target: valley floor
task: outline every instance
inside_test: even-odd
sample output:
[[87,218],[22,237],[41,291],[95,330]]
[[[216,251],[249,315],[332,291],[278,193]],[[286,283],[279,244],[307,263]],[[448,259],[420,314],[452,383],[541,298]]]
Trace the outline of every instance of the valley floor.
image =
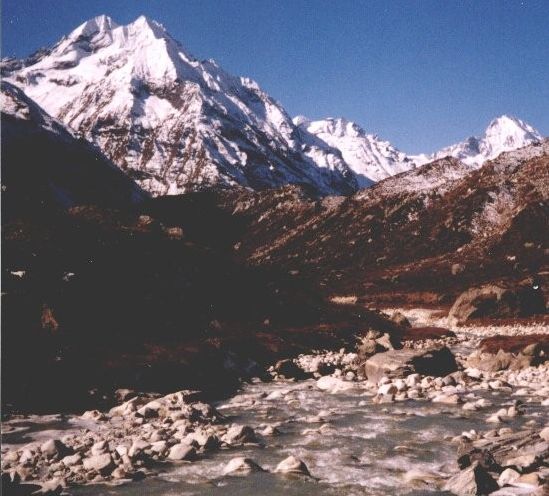
[[[229,399],[217,403],[212,411],[193,398],[173,395],[154,401],[171,407],[167,415],[159,405],[154,413],[141,410],[141,419],[138,423],[130,400],[122,406],[121,414],[90,412],[81,417],[59,415],[15,417],[2,424],[3,473],[17,473],[33,485],[33,479],[54,481],[49,487],[75,482],[64,490],[71,494],[243,495],[256,494],[311,495],[390,495],[451,494],[449,485],[459,471],[457,450],[461,442],[484,443],[520,432],[539,432],[549,424],[549,363],[514,371],[484,372],[467,366],[465,359],[478,348],[481,339],[497,335],[520,336],[549,333],[549,327],[543,322],[520,322],[459,327],[450,327],[442,310],[417,308],[400,310],[414,326],[438,326],[452,329],[457,336],[440,340],[450,347],[463,371],[449,380],[410,376],[402,381],[386,379],[374,385],[359,379],[355,353],[323,351],[294,360],[304,371],[318,369],[318,363],[333,366],[331,375],[318,374],[305,380],[250,381]],[[524,494],[542,495],[549,476],[547,448],[532,475],[500,476],[500,488],[492,488],[491,493],[502,496]],[[48,462],[43,455],[46,440],[59,439],[85,459]],[[180,446],[193,447],[193,454],[178,457],[172,436]],[[379,391],[395,386],[396,394],[389,398]],[[404,344],[414,349],[434,343],[417,342]],[[112,453],[106,468],[97,457]],[[128,481],[138,473],[146,477],[137,483]],[[88,461],[95,456],[98,466]],[[301,465],[290,457],[295,457],[307,466]],[[175,421],[174,411],[182,412]],[[384,309],[388,313],[398,309]]]

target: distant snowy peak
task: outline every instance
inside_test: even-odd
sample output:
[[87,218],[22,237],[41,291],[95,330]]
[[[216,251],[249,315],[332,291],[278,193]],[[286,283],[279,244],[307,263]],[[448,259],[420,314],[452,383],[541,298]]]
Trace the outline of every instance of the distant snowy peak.
[[472,167],[476,168],[481,166],[485,161],[493,159],[504,152],[515,150],[531,144],[542,141],[543,137],[538,131],[528,124],[521,120],[507,115],[503,115],[491,121],[485,132],[483,137],[471,137],[460,143],[445,148],[430,157],[434,159],[450,156],[457,158]]
[[294,123],[305,132],[309,133],[328,145],[340,151],[344,160],[356,175],[360,186],[365,187],[383,179],[415,167],[419,162],[408,156],[394,147],[387,141],[382,140],[376,135],[367,133],[357,124],[342,118],[331,118],[315,121],[309,120],[302,116],[294,118]]
[[[294,124],[320,141],[339,151],[344,160],[355,174],[361,187],[367,187],[373,183],[446,157],[453,157],[464,163],[470,170],[479,167],[488,160],[493,159],[502,153],[518,149],[543,140],[541,134],[528,124],[514,117],[503,115],[491,121],[482,138],[471,137],[464,141],[445,148],[433,154],[407,155],[396,148],[390,143],[381,139],[376,135],[367,133],[357,124],[342,118],[330,118],[314,121],[302,116],[294,117]],[[311,158],[315,159],[314,149],[308,153]]]

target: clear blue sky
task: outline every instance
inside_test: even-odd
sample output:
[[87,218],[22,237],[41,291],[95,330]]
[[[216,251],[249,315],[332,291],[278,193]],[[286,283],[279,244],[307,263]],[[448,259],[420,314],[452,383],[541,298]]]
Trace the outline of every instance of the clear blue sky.
[[483,130],[492,117],[506,113],[522,118],[549,136],[549,0],[378,0],[155,0],[4,0],[2,16],[3,56],[25,56],[41,46],[49,45],[87,19],[105,13],[119,23],[128,23],[143,14],[160,22],[197,58],[215,58],[228,72],[253,78],[293,115],[302,114],[315,118],[342,116],[357,122],[368,131],[375,132],[406,152],[432,151]]

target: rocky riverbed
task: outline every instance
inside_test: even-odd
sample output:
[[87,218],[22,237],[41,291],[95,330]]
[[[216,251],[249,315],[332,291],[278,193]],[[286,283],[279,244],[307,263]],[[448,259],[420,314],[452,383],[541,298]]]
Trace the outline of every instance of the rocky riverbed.
[[[403,349],[392,350],[386,336],[368,335],[357,350],[321,351],[278,363],[270,369],[273,381],[251,381],[230,399],[214,404],[205,403],[198,392],[183,391],[164,396],[121,392],[120,405],[107,412],[89,411],[80,416],[15,417],[3,423],[2,472],[7,494],[23,494],[35,490],[87,495],[110,494],[193,494],[317,494],[338,495],[361,494],[382,495],[405,494],[546,494],[549,471],[549,363],[535,346],[507,356],[481,353],[481,340],[494,335],[523,336],[549,333],[545,325],[532,323],[451,328],[453,335],[403,342]],[[437,312],[419,309],[403,312],[412,325],[449,327],[444,316]],[[372,347],[377,350],[368,357],[363,354]]]

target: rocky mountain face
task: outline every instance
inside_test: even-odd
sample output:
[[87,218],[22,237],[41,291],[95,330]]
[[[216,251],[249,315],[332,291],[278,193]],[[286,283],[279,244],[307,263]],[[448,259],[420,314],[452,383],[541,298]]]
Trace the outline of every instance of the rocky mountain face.
[[451,298],[469,285],[495,278],[547,277],[547,262],[549,207],[549,141],[545,141],[515,151],[504,153],[476,171],[454,158],[444,158],[382,181],[348,198],[327,198],[321,201],[308,198],[301,190],[293,188],[261,193],[237,193],[224,203],[233,213],[249,220],[247,235],[236,246],[236,253],[250,264],[283,268],[299,277],[315,280],[329,294],[347,292],[354,295],[386,295],[396,301],[400,294],[414,292],[420,301],[430,298]]
[[157,23],[142,17],[125,26],[117,26],[109,17],[101,16],[83,24],[51,48],[40,52],[23,61],[9,60],[3,62],[3,72],[7,79],[20,87],[48,112],[100,147],[120,168],[131,174],[142,187],[155,195],[174,194],[215,185],[228,186],[237,184],[259,189],[293,183],[308,185],[320,194],[349,193],[357,189],[355,177],[337,150],[322,145],[323,167],[313,163],[302,150],[306,146],[299,138],[297,130],[284,109],[252,80],[230,76],[211,60],[199,61],[193,57]]
[[51,117],[16,87],[4,81],[1,85],[0,97],[2,126],[1,154],[2,160],[3,212],[4,218],[25,209],[56,207],[67,208],[81,204],[92,204],[104,206],[129,208],[143,202],[149,195],[142,190],[95,147],[85,140],[80,139],[61,123]]
[[502,152],[521,147],[541,139],[538,132],[520,120],[505,116],[492,121],[483,138],[472,138],[431,155],[407,155],[373,134],[367,133],[356,124],[342,119],[309,120],[301,116],[292,120],[282,106],[261,89],[253,80],[229,75],[212,60],[197,61],[159,24],[144,17],[124,26],[119,26],[107,16],[100,16],[84,23],[52,47],[40,50],[24,60],[3,59],[2,72],[5,79],[18,86],[50,114],[101,149],[112,161],[134,178],[141,187],[155,196],[237,185],[259,190],[293,184],[303,185],[316,195],[347,195],[381,180],[439,158],[452,155],[474,169]]

